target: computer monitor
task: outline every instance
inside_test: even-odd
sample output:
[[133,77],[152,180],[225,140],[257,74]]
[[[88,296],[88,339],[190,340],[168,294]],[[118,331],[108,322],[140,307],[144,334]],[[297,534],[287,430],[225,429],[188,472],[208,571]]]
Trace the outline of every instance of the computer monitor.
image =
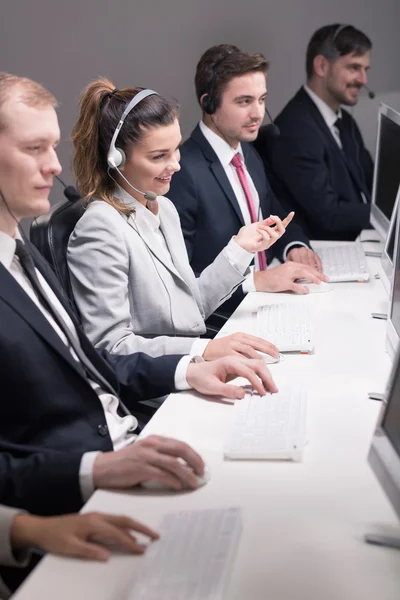
[[390,107],[382,103],[379,110],[378,117],[378,126],[374,173],[372,194],[371,215],[370,219],[373,226],[384,240],[386,238],[398,188],[400,183],[400,170],[399,166],[400,148],[400,114]]
[[[387,403],[383,410],[383,415],[376,429],[372,442],[368,457],[369,462],[382,487],[400,519],[400,352],[396,357],[386,392]],[[377,536],[366,536],[367,541],[389,545],[400,548],[400,538],[382,538],[378,539],[369,539]]]
[[394,207],[390,221],[388,233],[385,242],[384,248],[381,259],[380,277],[383,285],[388,295],[390,295],[391,287],[393,276],[394,256],[395,242],[396,228],[399,208],[400,200],[400,186],[399,186]]
[[400,225],[400,220],[398,217],[396,220],[394,242],[394,251],[393,278],[390,295],[386,336],[386,348],[390,358],[393,360],[398,350],[400,337],[400,245],[399,241]]

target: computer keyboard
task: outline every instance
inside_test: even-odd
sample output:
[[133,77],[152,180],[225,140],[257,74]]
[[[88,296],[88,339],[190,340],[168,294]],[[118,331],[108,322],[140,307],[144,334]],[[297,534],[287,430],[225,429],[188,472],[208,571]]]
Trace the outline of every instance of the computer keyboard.
[[370,275],[367,269],[365,254],[361,244],[357,243],[352,243],[341,245],[321,248],[316,251],[321,259],[323,266],[323,270],[331,282],[362,281],[367,281]]
[[160,539],[150,544],[143,558],[143,562],[136,578],[128,600],[222,600],[224,592],[241,533],[241,509],[237,507],[230,508],[192,511],[182,511],[165,514],[159,529]]
[[302,306],[297,303],[280,303],[278,304],[272,304],[259,307],[257,313],[257,335],[276,345],[280,352],[288,352],[295,351],[307,353],[312,351],[314,347],[313,332],[310,310],[308,306]]
[[295,387],[283,387],[278,393],[261,397],[253,391],[246,395],[244,399],[235,403],[234,409],[236,413],[234,425],[225,445],[224,452],[224,457],[228,459],[289,459],[301,462],[306,441],[306,395],[303,385]]

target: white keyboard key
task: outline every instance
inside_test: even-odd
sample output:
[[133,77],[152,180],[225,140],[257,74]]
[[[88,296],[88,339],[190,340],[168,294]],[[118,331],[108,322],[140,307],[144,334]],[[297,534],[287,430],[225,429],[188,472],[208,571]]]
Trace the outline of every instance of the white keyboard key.
[[283,303],[262,306],[258,308],[257,315],[257,334],[277,346],[280,352],[311,352],[314,348],[314,333],[311,318],[310,310],[308,306],[301,306],[296,303]]
[[192,511],[182,511],[165,515],[159,528],[161,538],[150,545],[143,557],[141,567],[130,594],[128,600],[222,600],[231,567],[236,551],[241,531],[241,510],[237,506],[224,509],[219,509]]
[[367,270],[366,260],[363,248],[358,242],[341,245],[321,248],[317,250],[323,264],[323,271],[328,277],[330,282],[361,281],[367,281],[369,278],[369,273]]
[[236,413],[234,425],[225,445],[224,457],[231,459],[289,459],[301,461],[306,440],[306,394],[303,386],[297,387],[283,387],[279,393],[261,397],[253,392],[247,394],[243,400],[236,402],[234,409]]

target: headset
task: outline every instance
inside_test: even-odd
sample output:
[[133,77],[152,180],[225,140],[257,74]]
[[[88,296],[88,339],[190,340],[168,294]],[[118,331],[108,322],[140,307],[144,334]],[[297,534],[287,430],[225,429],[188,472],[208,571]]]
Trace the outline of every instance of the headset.
[[201,100],[201,107],[205,113],[211,115],[215,113],[217,109],[217,104],[215,96],[216,79],[221,65],[228,57],[236,52],[231,52],[215,63],[213,67],[213,73],[209,91]]
[[[345,29],[349,27],[353,27],[352,25],[346,24],[340,24],[335,30],[332,37],[330,41],[330,47],[324,52],[322,54],[325,58],[330,59],[336,58],[338,54],[338,51],[335,44],[337,38],[341,32]],[[376,93],[369,89],[367,85],[364,85],[368,93],[368,97],[371,99],[375,99]]]
[[137,93],[124,110],[113,135],[107,155],[107,162],[109,169],[116,169],[125,182],[133,189],[144,196],[146,200],[153,201],[157,199],[157,193],[150,191],[143,192],[135,188],[125,177],[121,172],[120,169],[126,162],[126,155],[122,148],[116,146],[116,142],[120,131],[126,118],[133,108],[144,99],[152,95],[158,95],[158,93],[150,89],[145,89]]

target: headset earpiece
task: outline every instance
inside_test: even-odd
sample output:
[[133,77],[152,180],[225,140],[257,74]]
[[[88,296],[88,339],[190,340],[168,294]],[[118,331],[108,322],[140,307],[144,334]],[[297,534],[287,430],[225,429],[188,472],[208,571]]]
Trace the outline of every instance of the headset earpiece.
[[212,98],[211,94],[213,90],[210,90],[210,93],[205,95],[202,99],[201,102],[201,106],[203,110],[205,113],[210,115],[214,114],[216,110],[215,103],[214,99]]
[[107,162],[109,167],[112,168],[118,168],[122,167],[125,163],[126,161],[126,157],[125,153],[122,149],[118,147],[115,147],[111,150],[110,150],[107,156]]

